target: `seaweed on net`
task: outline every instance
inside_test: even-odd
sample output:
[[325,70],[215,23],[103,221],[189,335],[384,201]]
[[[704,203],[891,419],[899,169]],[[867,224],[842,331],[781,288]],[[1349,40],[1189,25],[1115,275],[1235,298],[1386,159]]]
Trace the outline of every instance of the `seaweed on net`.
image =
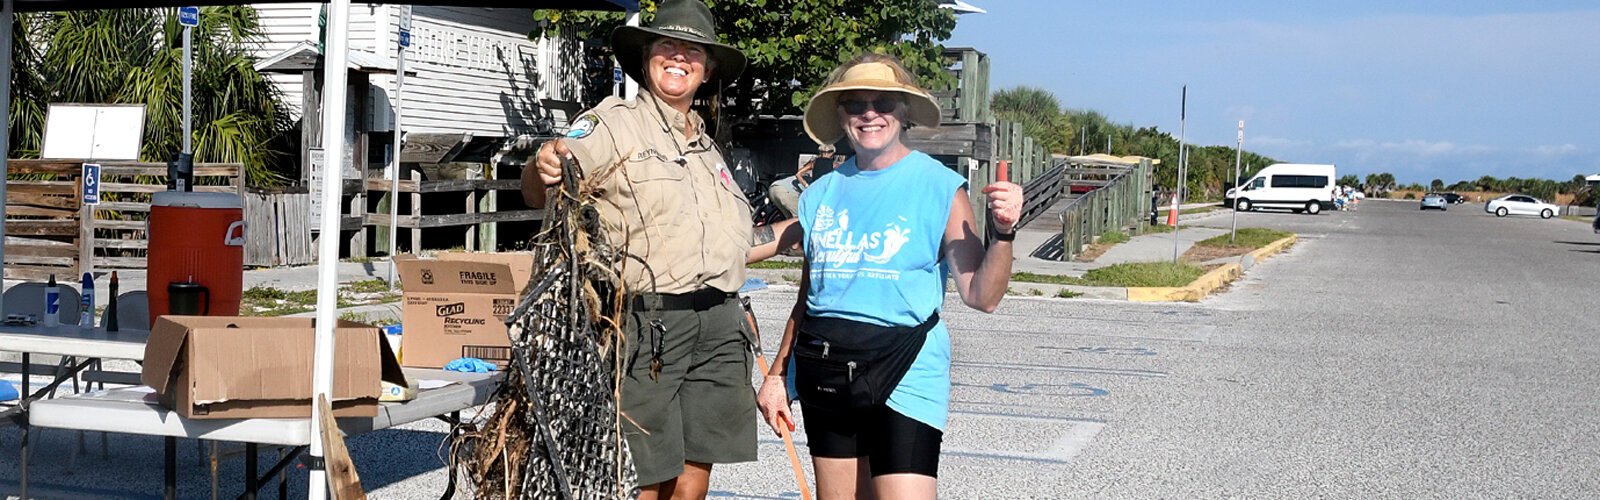
[[626,302],[618,269],[631,256],[608,240],[595,205],[602,180],[619,170],[620,163],[587,181],[578,167],[568,162],[563,169],[563,181],[552,193],[541,230],[530,239],[536,260],[532,278],[507,321],[513,357],[487,408],[476,420],[459,422],[452,445],[452,464],[466,474],[477,497],[503,499],[594,499],[637,498],[639,490],[630,452],[622,432],[622,415],[617,405],[627,350],[622,328]]

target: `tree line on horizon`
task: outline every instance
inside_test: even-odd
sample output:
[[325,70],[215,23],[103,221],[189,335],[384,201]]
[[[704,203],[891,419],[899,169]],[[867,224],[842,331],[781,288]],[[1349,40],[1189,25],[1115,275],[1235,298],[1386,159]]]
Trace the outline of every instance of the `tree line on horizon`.
[[[1161,163],[1155,170],[1157,188],[1166,189],[1177,185],[1178,138],[1155,127],[1137,127],[1131,124],[1116,123],[1096,110],[1065,108],[1050,91],[1024,85],[994,92],[991,104],[992,111],[1001,119],[1020,123],[1029,136],[1053,153],[1072,155],[1107,153],[1118,156],[1134,155],[1158,159]],[[1517,192],[1552,201],[1558,194],[1575,195],[1578,204],[1594,204],[1596,198],[1581,174],[1567,181],[1510,177],[1504,179],[1488,176],[1447,184],[1441,179],[1434,179],[1428,184],[1400,184],[1390,172],[1376,172],[1365,176],[1345,175],[1338,179],[1338,185],[1359,187],[1370,195],[1381,196],[1396,190],[1432,191]],[[1218,200],[1233,182],[1236,148],[1222,145],[1202,146],[1190,143],[1187,187],[1190,200]],[[1244,179],[1279,160],[1246,150],[1242,154],[1240,169]]]
[[1580,205],[1594,205],[1597,200],[1596,193],[1587,184],[1585,176],[1579,174],[1566,181],[1560,181],[1548,179],[1508,177],[1503,179],[1488,175],[1447,184],[1443,179],[1435,178],[1425,185],[1421,183],[1397,184],[1392,174],[1385,172],[1366,175],[1365,180],[1354,175],[1345,175],[1338,180],[1341,185],[1362,186],[1368,193],[1380,196],[1389,191],[1456,192],[1521,193],[1552,202],[1560,195],[1573,195],[1574,203]]

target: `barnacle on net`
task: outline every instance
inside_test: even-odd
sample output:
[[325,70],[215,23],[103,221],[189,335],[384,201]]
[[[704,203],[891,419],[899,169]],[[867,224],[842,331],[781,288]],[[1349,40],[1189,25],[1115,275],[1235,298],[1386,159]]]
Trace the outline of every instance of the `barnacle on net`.
[[627,348],[622,329],[625,306],[621,277],[614,267],[625,260],[625,248],[608,241],[594,206],[602,179],[621,165],[614,165],[598,178],[584,179],[580,169],[570,164],[564,168],[564,181],[549,198],[544,223],[530,243],[535,255],[535,270],[514,311],[507,319],[512,350],[511,362],[486,411],[474,420],[459,422],[451,453],[454,464],[466,473],[478,498],[614,499],[638,497],[635,470],[620,426],[623,418],[617,404]]

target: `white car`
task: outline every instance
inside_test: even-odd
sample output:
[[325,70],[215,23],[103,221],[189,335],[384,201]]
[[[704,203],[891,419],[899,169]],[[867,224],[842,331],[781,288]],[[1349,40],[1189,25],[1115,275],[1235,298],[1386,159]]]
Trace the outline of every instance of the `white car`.
[[1531,196],[1519,194],[1511,194],[1491,200],[1485,205],[1485,211],[1494,214],[1499,217],[1510,215],[1537,215],[1547,220],[1560,212],[1560,206],[1544,202]]

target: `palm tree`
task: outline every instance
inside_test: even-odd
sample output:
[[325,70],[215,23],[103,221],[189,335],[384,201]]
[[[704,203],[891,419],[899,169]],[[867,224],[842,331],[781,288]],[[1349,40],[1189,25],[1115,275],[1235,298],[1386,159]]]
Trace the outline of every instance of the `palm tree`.
[[[141,156],[145,161],[166,161],[182,146],[182,31],[174,9],[118,9],[24,14],[17,17],[12,135],[13,156],[36,156],[41,143],[44,117],[49,103],[144,103],[146,116]],[[275,162],[292,158],[279,152],[290,149],[292,123],[283,109],[281,93],[254,69],[248,48],[261,33],[255,9],[243,6],[202,8],[201,24],[193,30],[192,104],[194,133],[193,144],[196,162],[242,162],[251,185],[273,184],[282,179]]]
[[1067,153],[1068,137],[1061,131],[1068,126],[1062,115],[1059,102],[1053,94],[1040,88],[1025,86],[1019,86],[1014,88],[1001,90],[992,95],[991,108],[995,114],[1005,120],[1021,123],[1027,135],[1031,137],[1051,153]]

